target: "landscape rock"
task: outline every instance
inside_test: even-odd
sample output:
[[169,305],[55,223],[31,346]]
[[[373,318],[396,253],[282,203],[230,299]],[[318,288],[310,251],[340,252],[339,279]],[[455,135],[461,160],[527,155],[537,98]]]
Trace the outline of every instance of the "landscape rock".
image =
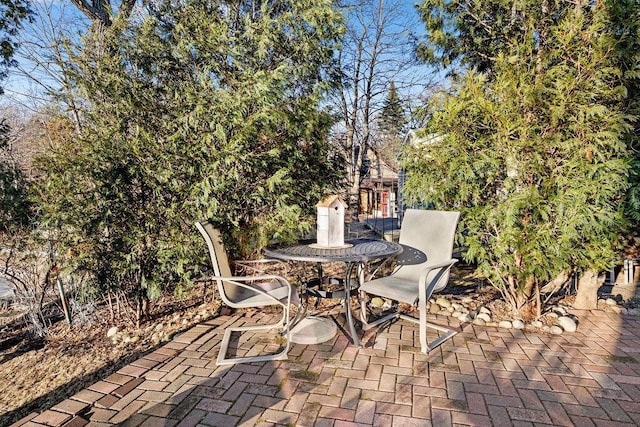
[[567,314],[567,311],[560,307],[555,307],[552,312],[559,317],[568,315]]
[[609,306],[617,306],[617,301],[615,299],[611,298],[607,298],[605,301],[605,303]]
[[439,297],[436,301],[436,304],[443,308],[447,308],[451,306],[451,302],[447,299],[443,297]]
[[473,320],[473,324],[475,325],[482,326],[486,325],[486,321],[484,319],[477,317]]
[[107,338],[113,338],[119,331],[119,327],[115,326],[109,329],[106,334]]
[[550,333],[556,335],[560,335],[563,333],[563,329],[560,327],[556,325],[553,326],[549,328],[549,330]]
[[481,319],[486,322],[490,322],[491,320],[491,319],[490,315],[485,312],[480,312],[476,317],[476,319]]
[[370,302],[373,307],[379,308],[383,306],[384,302],[384,301],[382,298],[378,297],[373,297]]
[[562,316],[557,319],[558,326],[560,326],[564,331],[569,332],[575,332],[577,328],[577,324],[576,321],[572,318],[568,316]]
[[525,323],[521,320],[517,319],[512,322],[512,327],[515,329],[522,330],[520,329],[525,329]]
[[157,345],[158,344],[161,342],[161,337],[158,333],[154,333],[153,335],[152,333],[151,340],[152,342]]
[[463,322],[469,322],[473,321],[473,320],[472,316],[468,313],[461,313],[458,319]]
[[455,311],[462,311],[464,308],[465,307],[461,304],[457,303],[452,303],[452,306]]
[[491,315],[491,311],[487,308],[485,306],[481,306],[483,307],[480,307],[479,312],[482,313],[486,314]]
[[512,327],[512,322],[507,320],[502,320],[504,321],[500,321],[498,325],[500,328],[507,329],[511,329]]

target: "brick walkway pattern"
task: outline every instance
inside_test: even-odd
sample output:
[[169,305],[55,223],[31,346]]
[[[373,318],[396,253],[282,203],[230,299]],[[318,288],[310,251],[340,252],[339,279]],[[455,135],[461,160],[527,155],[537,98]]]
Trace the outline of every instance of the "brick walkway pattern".
[[[640,426],[640,318],[592,311],[578,314],[581,325],[575,333],[558,336],[466,324],[458,335],[427,355],[418,352],[417,327],[404,321],[396,322],[389,328],[365,338],[365,349],[354,348],[340,331],[334,339],[321,345],[292,345],[288,360],[220,367],[215,365],[219,344],[226,326],[253,320],[235,316],[222,316],[196,326],[168,343],[43,413],[30,415],[14,425],[99,426],[263,426],[282,425],[317,426],[451,426],[455,425],[492,426]],[[257,352],[269,343],[254,339],[240,344],[240,351]],[[450,319],[438,317],[440,323]]]

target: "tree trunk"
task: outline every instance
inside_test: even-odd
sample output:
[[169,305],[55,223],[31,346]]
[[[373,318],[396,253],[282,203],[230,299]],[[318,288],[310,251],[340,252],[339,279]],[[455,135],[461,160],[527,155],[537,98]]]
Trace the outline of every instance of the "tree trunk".
[[574,308],[579,309],[588,310],[597,308],[597,292],[603,282],[603,278],[598,277],[598,273],[593,270],[586,270],[580,277],[578,284],[576,299],[573,305]]
[[142,316],[142,309],[143,311],[142,302],[142,297],[140,293],[139,293],[137,298],[136,299],[136,308],[135,317],[136,325],[136,329],[140,329]]

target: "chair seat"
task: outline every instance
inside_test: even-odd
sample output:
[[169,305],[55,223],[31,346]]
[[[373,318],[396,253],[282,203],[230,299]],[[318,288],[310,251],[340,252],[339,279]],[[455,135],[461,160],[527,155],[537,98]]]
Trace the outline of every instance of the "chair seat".
[[393,276],[387,276],[363,283],[360,288],[360,291],[402,302],[413,304],[417,301],[419,294],[417,283],[404,279]]

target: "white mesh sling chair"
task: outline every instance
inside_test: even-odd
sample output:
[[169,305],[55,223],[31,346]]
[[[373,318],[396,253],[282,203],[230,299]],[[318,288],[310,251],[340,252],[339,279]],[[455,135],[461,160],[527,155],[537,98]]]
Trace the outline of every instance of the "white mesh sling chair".
[[[450,269],[458,261],[452,257],[454,238],[460,212],[408,209],[405,214],[401,226],[399,241],[405,250],[396,260],[396,266],[392,273],[388,276],[366,281],[359,287],[360,295],[361,319],[366,330],[396,318],[408,320],[419,324],[419,336],[422,352],[427,353],[455,335],[458,331],[448,327],[427,322],[427,303],[432,294],[441,290],[447,285]],[[419,318],[402,313],[394,308],[377,320],[368,322],[367,295],[381,297],[398,302],[410,304],[418,308]],[[427,327],[436,329],[444,333],[432,342],[427,342]],[[396,303],[393,307],[398,308]]]
[[[287,355],[290,345],[290,329],[292,322],[289,318],[291,304],[299,305],[300,301],[295,288],[283,276],[262,274],[246,276],[234,276],[218,230],[209,222],[196,222],[196,226],[204,238],[207,244],[213,268],[215,281],[222,300],[227,306],[234,308],[246,308],[255,307],[278,306],[282,307],[282,318],[276,323],[243,326],[239,327],[228,327],[225,331],[216,363],[222,365],[287,359]],[[287,340],[281,351],[274,354],[226,358],[232,333],[248,331],[277,329],[281,328],[281,335]]]

